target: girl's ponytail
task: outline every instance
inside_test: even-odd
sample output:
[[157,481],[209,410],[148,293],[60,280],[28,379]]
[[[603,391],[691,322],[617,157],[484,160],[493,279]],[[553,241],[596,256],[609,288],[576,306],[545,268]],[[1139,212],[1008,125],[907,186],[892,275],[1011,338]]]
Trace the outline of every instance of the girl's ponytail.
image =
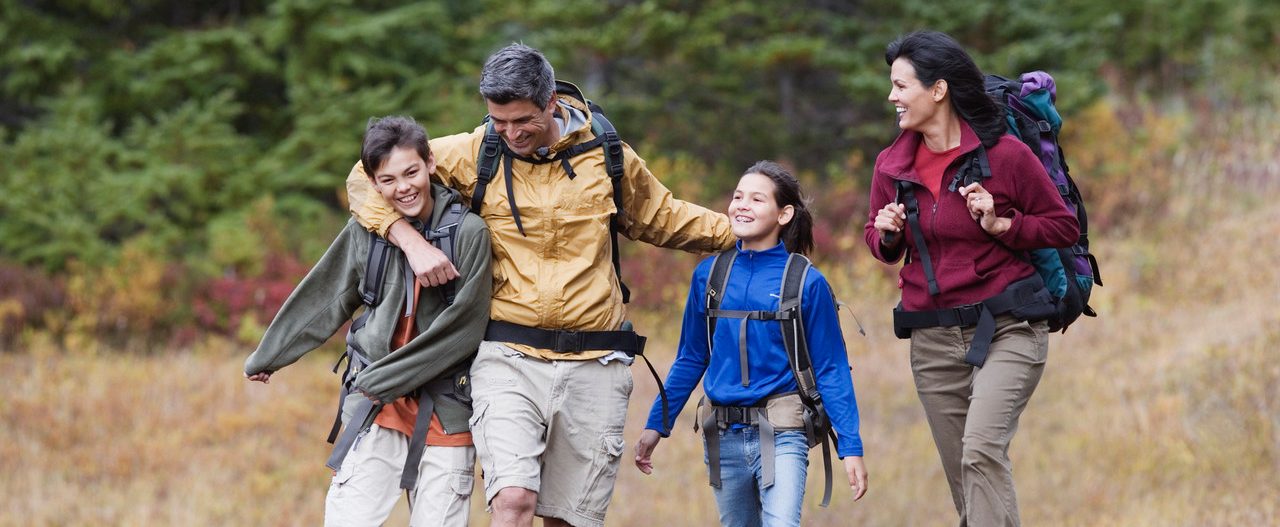
[[746,174],[754,173],[766,176],[774,183],[774,195],[776,204],[780,209],[790,205],[794,211],[792,219],[781,228],[780,237],[787,251],[807,255],[813,248],[813,218],[807,206],[807,201],[801,192],[798,180],[788,171],[776,162],[765,160],[756,163],[747,170]]

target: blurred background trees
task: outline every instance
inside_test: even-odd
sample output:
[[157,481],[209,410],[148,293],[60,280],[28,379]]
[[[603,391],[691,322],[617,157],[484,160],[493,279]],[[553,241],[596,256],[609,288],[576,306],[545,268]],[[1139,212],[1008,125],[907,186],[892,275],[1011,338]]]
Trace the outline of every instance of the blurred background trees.
[[[433,135],[469,131],[485,113],[475,87],[484,57],[508,42],[521,41],[544,50],[560,77],[577,83],[609,112],[620,131],[680,196],[716,207],[742,169],[760,158],[781,159],[798,170],[818,199],[819,249],[831,258],[850,253],[863,218],[870,159],[897,133],[888,102],[884,45],[899,34],[924,27],[950,32],[969,48],[984,71],[1009,75],[1042,68],[1057,76],[1069,141],[1106,148],[1107,138],[1072,136],[1072,128],[1124,135],[1146,154],[1161,155],[1175,137],[1147,129],[1165,123],[1150,110],[1172,105],[1191,113],[1225,113],[1276,101],[1280,6],[1267,0],[1186,0],[938,3],[926,0],[491,1],[223,0],[0,0],[0,321],[0,335],[12,339],[23,327],[125,335],[139,331],[177,338],[202,330],[253,336],[346,218],[342,180],[358,154],[358,142],[368,117],[404,112],[421,120]],[[1077,170],[1082,187],[1125,179],[1132,167],[1092,151],[1082,153],[1093,172]],[[663,277],[655,275],[640,303],[668,300]],[[1102,209],[1096,221],[1122,224]],[[154,305],[139,300],[150,295],[165,300]]]

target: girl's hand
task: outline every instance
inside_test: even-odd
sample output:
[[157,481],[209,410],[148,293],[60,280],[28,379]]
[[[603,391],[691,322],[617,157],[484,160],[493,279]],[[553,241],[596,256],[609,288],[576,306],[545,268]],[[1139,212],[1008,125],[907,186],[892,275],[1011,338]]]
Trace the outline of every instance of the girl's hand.
[[653,464],[651,458],[651,456],[661,438],[660,434],[655,430],[649,429],[645,429],[636,443],[635,452],[635,465],[641,472],[647,475],[652,473]]
[[878,212],[873,225],[879,231],[881,238],[881,243],[887,247],[894,247],[901,243],[901,237],[895,234],[902,231],[904,227],[906,218],[906,213],[905,206],[901,204],[890,202]]
[[850,487],[854,494],[854,500],[856,501],[862,498],[866,494],[868,483],[868,475],[863,460],[862,456],[847,456],[843,460],[845,468],[849,481]]
[[1011,224],[1011,219],[996,216],[993,197],[980,183],[976,182],[959,189],[959,193],[965,198],[968,209],[972,218],[980,224],[984,231],[993,236],[997,236],[1007,231]]

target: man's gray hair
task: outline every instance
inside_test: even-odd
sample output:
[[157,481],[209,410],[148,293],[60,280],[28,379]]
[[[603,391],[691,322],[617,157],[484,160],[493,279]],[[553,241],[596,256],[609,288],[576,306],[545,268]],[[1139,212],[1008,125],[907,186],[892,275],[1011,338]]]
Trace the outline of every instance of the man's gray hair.
[[552,66],[542,53],[536,49],[519,43],[513,43],[492,54],[487,60],[483,68],[479,88],[480,94],[488,101],[498,104],[505,104],[519,100],[528,100],[540,108],[544,108],[554,98],[555,76]]

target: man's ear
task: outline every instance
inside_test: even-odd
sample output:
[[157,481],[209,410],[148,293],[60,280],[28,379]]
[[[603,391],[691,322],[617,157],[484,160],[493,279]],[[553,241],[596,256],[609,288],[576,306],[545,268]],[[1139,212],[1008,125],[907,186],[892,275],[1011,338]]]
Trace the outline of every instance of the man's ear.
[[433,151],[429,151],[425,164],[426,171],[428,175],[434,175],[436,172],[436,162]]
[[779,225],[784,226],[788,224],[793,218],[795,213],[795,209],[793,205],[787,205],[780,211],[780,215],[778,219]]

